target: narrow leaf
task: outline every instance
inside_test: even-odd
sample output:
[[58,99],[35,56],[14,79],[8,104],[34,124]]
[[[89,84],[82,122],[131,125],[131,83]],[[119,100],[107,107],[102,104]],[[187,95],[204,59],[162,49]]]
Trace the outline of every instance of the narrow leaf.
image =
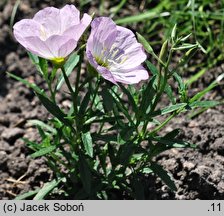
[[93,147],[92,138],[90,132],[89,132],[82,134],[82,139],[85,149],[86,153],[91,157],[93,157]]
[[41,127],[43,129],[45,129],[53,134],[56,134],[57,133],[56,129],[55,129],[47,124],[39,120],[28,120],[27,122],[31,125],[33,125]]
[[24,84],[28,87],[33,89],[36,93],[40,94],[44,94],[43,90],[41,89],[33,83],[28,82],[28,81],[17,76],[11,73],[7,72],[7,73],[10,77],[15,79],[15,80],[19,81]]
[[20,195],[16,196],[15,200],[24,200],[36,194],[41,190],[39,189],[36,190],[27,192]]
[[41,188],[39,192],[36,195],[33,200],[43,200],[56,186],[57,188],[57,186],[62,180],[63,179],[55,180],[55,179],[52,181],[44,184],[43,188]]
[[162,116],[163,115],[168,113],[173,112],[180,109],[185,107],[187,104],[188,103],[181,103],[173,105],[163,108],[161,111]]
[[37,94],[37,95],[39,99],[47,110],[54,116],[57,118],[66,125],[70,127],[71,127],[71,124],[69,120],[65,118],[67,117],[60,108],[46,97],[45,96],[38,93]]
[[173,181],[170,176],[167,172],[167,171],[164,170],[163,167],[153,162],[151,162],[151,164],[150,169],[153,170],[154,173],[157,174],[172,191],[176,191],[177,189],[174,182]]
[[51,146],[41,149],[38,151],[32,154],[31,155],[32,158],[34,158],[46,155],[46,154],[50,153],[56,149],[56,146]]

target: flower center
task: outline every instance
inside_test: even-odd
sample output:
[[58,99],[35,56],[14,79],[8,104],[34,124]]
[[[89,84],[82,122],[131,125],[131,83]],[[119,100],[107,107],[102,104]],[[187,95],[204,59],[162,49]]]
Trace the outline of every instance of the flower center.
[[102,57],[95,56],[95,59],[98,64],[103,67],[106,67],[107,68],[109,64],[108,63],[104,57],[104,61]]
[[115,45],[113,44],[110,49],[110,50],[104,47],[100,55],[101,56],[97,56],[96,54],[95,58],[96,62],[101,66],[108,68],[110,66],[114,65],[123,64],[127,59],[128,58],[123,49],[121,49]]
[[65,58],[61,57],[59,57],[57,58],[51,59],[52,63],[56,66],[59,67],[63,66],[65,62]]

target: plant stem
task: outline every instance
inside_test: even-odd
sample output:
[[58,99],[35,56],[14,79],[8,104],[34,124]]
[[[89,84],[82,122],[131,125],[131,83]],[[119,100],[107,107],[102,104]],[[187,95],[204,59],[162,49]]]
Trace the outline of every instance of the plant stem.
[[72,98],[73,98],[75,93],[71,85],[66,73],[64,68],[63,67],[61,68],[65,82],[71,94]]
[[154,134],[164,127],[171,119],[178,115],[181,111],[185,109],[185,107],[180,109],[175,112],[170,116],[162,123],[148,134],[151,136],[154,135]]

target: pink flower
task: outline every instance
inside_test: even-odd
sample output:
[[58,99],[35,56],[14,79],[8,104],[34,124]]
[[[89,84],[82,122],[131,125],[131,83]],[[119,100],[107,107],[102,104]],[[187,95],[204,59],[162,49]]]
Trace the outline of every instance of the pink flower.
[[132,84],[140,82],[141,80],[145,80],[149,77],[148,73],[141,64],[143,62],[146,60],[146,55],[141,44],[137,42],[134,33],[128,29],[117,25],[109,18],[104,17],[100,17],[93,20],[91,26],[92,28],[90,36],[87,42],[87,47],[86,51],[87,57],[91,65],[106,79],[115,84],[119,82],[127,84]]
[[57,61],[63,60],[67,56],[76,48],[79,39],[91,21],[91,17],[88,15],[86,13],[80,21],[80,13],[78,9],[73,5],[65,5],[62,9],[58,9],[54,7],[48,7],[36,13],[33,19],[24,19],[18,22],[14,26],[14,35],[18,42],[22,45],[29,51],[37,55],[46,59]]

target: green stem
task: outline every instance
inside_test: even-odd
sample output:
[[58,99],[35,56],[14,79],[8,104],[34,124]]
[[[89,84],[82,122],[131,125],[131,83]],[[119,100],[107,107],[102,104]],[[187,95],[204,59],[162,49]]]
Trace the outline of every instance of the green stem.
[[90,113],[91,111],[90,115],[90,117],[93,110],[94,101],[95,101],[100,85],[101,79],[99,76],[97,79],[97,82],[95,90],[94,90],[92,102],[89,109],[90,109]]
[[[160,71],[158,79],[158,92],[154,101],[151,108],[150,113],[153,113],[156,108],[157,105],[165,89],[169,76],[169,66],[172,56],[172,47],[169,53],[168,58],[166,63],[164,67],[164,76],[162,84],[161,85],[162,72],[162,68],[160,68]],[[143,126],[142,133],[144,137],[146,134],[148,122],[149,121],[145,121]]]
[[75,86],[75,90],[73,99],[74,109],[74,115],[77,116],[78,110],[77,103],[78,105],[78,100],[79,86],[81,71],[81,67],[83,59],[83,52],[80,53],[80,58],[77,71],[76,81]]
[[67,75],[65,71],[64,67],[61,68],[65,82],[71,94],[72,98],[73,98],[75,93],[71,85]]
[[152,136],[165,126],[168,122],[176,116],[183,110],[186,109],[184,108],[186,107],[182,108],[175,112],[170,116],[162,123],[148,134],[151,136]]

